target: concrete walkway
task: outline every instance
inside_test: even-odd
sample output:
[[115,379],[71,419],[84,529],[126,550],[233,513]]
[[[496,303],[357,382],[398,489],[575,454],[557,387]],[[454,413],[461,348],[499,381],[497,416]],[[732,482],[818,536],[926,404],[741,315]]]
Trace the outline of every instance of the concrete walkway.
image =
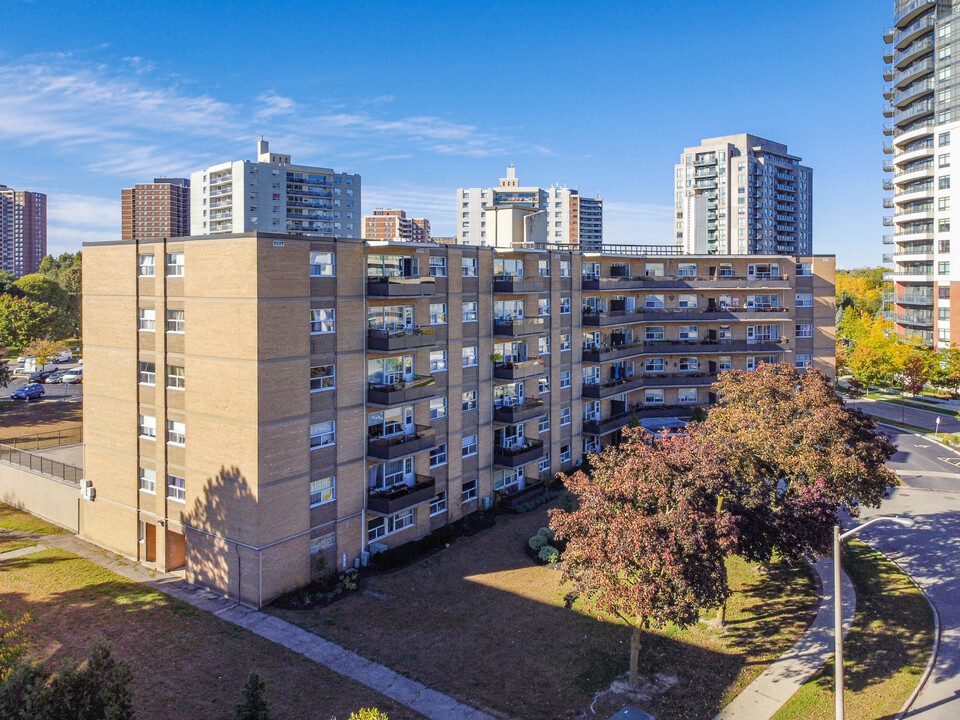
[[[824,664],[833,655],[834,647],[833,560],[828,558],[821,558],[814,566],[822,585],[822,598],[816,618],[802,637],[778,660],[773,663],[716,716],[713,720],[769,720]],[[852,626],[856,603],[855,595],[852,584],[844,572],[842,579],[843,632],[845,637]]]
[[364,685],[420,713],[431,720],[496,720],[492,716],[471,707],[415,681],[398,674],[387,667],[370,661],[338,645],[283,620],[229,600],[216,593],[192,585],[172,575],[153,571],[139,564],[133,563],[71,535],[30,535],[9,532],[8,536],[20,536],[38,540],[38,545],[0,554],[0,561],[31,554],[54,547],[76,554],[131,580],[144,583],[162,592],[300,654],[340,674]]

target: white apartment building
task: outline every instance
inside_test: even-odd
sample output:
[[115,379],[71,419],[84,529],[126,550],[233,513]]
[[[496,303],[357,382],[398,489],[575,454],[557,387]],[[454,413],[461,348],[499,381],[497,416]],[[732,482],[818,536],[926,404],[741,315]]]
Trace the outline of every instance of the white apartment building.
[[960,327],[954,326],[960,316],[960,308],[953,308],[954,297],[960,298],[960,257],[953,259],[958,249],[951,241],[952,227],[957,227],[960,220],[952,218],[960,202],[951,183],[952,139],[960,139],[960,90],[955,86],[960,77],[959,58],[952,58],[955,31],[960,34],[959,9],[955,4],[930,0],[896,0],[894,4],[894,25],[883,34],[888,47],[884,53],[885,104],[883,133],[890,139],[884,142],[883,151],[893,159],[884,163],[884,170],[893,176],[882,183],[885,190],[893,191],[893,196],[884,198],[883,206],[893,211],[882,222],[893,231],[883,237],[884,244],[893,245],[893,252],[884,255],[884,261],[894,266],[884,278],[894,282],[894,291],[886,296],[885,319],[892,321],[897,335],[940,347],[948,347],[960,337]]
[[290,156],[270,152],[268,142],[262,139],[258,142],[258,160],[254,162],[245,160],[222,163],[191,174],[191,235],[204,235],[258,231],[306,236],[321,236],[355,238],[361,237],[361,179],[359,174],[340,173],[328,168],[292,164]]
[[685,148],[675,171],[676,240],[684,252],[696,254],[766,254],[804,255],[812,253],[812,169],[800,164],[801,158],[789,154],[786,145],[745,133],[702,140],[700,146]]
[[579,190],[555,185],[547,189],[536,186],[521,186],[513,165],[507,167],[507,177],[501,178],[498,188],[482,188],[458,189],[457,238],[459,244],[487,246],[496,244],[493,239],[494,213],[499,208],[510,207],[533,208],[538,216],[530,221],[533,234],[527,233],[532,241],[563,245],[587,251],[601,250],[603,229],[603,198],[587,198],[580,195]]

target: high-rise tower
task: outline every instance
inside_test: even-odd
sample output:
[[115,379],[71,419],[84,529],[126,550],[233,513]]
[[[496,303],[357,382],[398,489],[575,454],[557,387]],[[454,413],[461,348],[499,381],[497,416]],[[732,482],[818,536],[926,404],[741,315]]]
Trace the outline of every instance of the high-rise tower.
[[812,169],[800,164],[801,158],[788,154],[786,145],[744,133],[703,140],[698,147],[685,148],[680,162],[675,167],[676,233],[677,243],[685,252],[700,254],[808,254],[812,252]]
[[886,296],[885,318],[893,321],[896,335],[949,348],[952,338],[960,338],[960,329],[950,326],[960,315],[960,309],[951,307],[951,294],[960,298],[960,259],[951,261],[951,220],[960,199],[952,200],[951,175],[951,134],[960,136],[960,89],[953,87],[960,74],[951,50],[955,42],[953,27],[960,31],[955,4],[930,0],[894,0],[894,26],[883,34],[888,45],[884,57],[885,99],[884,116],[889,119],[884,125],[884,153],[894,156],[883,167],[893,178],[884,180],[883,187],[894,195],[884,199],[884,207],[893,210],[882,222],[893,231],[882,239],[894,251],[884,255],[884,262],[893,263],[893,270],[884,277],[894,283],[893,293]]
[[47,251],[47,226],[46,194],[41,193],[15,190],[4,185],[0,185],[0,270],[10,271],[17,277],[38,272],[40,264]]
[[122,189],[122,240],[172,237],[190,236],[190,181],[184,178],[157,178],[151,183],[137,183],[134,188]]

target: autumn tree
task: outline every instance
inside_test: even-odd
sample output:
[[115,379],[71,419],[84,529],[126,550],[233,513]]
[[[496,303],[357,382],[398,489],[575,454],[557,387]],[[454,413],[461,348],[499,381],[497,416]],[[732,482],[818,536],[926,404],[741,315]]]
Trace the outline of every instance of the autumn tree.
[[66,344],[61,341],[56,341],[44,339],[37,339],[28,344],[22,349],[22,353],[26,356],[30,356],[35,357],[38,365],[46,365],[48,361],[67,348]]
[[643,430],[626,430],[624,444],[606,447],[599,456],[591,456],[592,472],[589,478],[582,470],[563,478],[566,486],[579,502],[574,510],[550,510],[550,525],[559,539],[566,540],[562,580],[572,582],[576,593],[588,599],[597,610],[614,614],[632,627],[630,654],[630,682],[637,683],[641,630],[673,623],[682,628],[696,622],[702,609],[719,606],[729,594],[724,558],[733,545],[733,524],[730,517],[716,514],[716,497],[722,481],[715,458],[698,436],[686,435],[656,440],[648,446]]
[[930,349],[919,343],[899,343],[897,347],[897,364],[904,389],[914,395],[921,393],[930,378],[933,364],[933,356]]
[[353,712],[346,720],[389,720],[388,716],[384,713],[376,709],[362,709],[357,712]]
[[734,371],[723,374],[713,388],[723,401],[709,411],[707,421],[689,430],[712,448],[723,480],[724,507],[736,518],[739,554],[752,561],[768,562],[774,552],[791,561],[805,555],[824,555],[830,548],[832,527],[840,507],[857,517],[860,505],[878,507],[887,487],[898,484],[897,476],[884,464],[895,450],[884,436],[876,433],[876,424],[861,411],[845,408],[827,377],[814,369],[802,374],[789,365],[763,364],[752,372]]
[[960,348],[953,347],[938,351],[931,365],[931,382],[938,387],[950,390],[955,396],[960,390]]

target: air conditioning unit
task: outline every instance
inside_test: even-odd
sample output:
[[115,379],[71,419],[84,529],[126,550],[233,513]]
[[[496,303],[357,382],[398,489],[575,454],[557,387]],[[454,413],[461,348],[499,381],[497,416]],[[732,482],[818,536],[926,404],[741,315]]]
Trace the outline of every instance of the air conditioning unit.
[[87,485],[89,486],[84,487],[82,493],[85,500],[91,501],[95,500],[96,494],[96,489],[91,485]]
[[482,498],[482,508],[485,510],[490,510],[493,505],[493,498],[488,496]]

